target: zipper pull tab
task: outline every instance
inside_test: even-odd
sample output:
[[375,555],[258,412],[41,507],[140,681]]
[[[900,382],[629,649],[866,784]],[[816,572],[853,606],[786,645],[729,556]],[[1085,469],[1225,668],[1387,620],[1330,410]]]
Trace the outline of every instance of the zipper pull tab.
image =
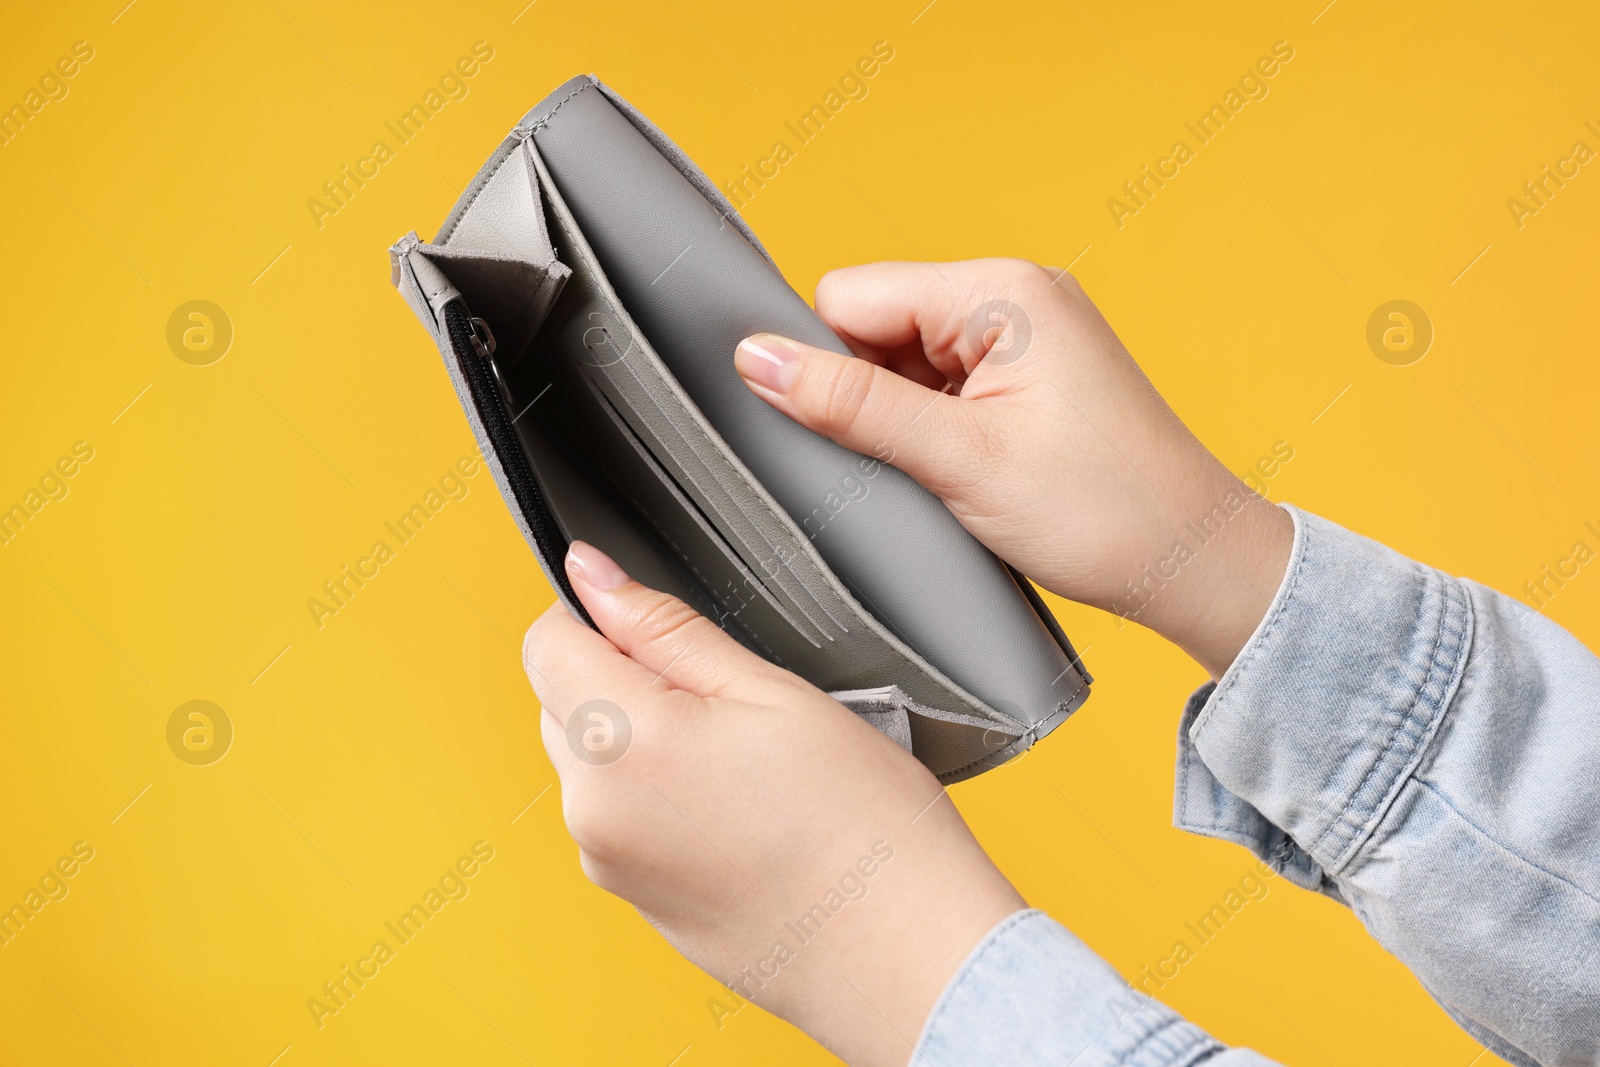
[[470,322],[472,333],[472,344],[475,351],[481,358],[488,359],[496,351],[496,342],[491,329],[485,320],[475,317],[471,317]]

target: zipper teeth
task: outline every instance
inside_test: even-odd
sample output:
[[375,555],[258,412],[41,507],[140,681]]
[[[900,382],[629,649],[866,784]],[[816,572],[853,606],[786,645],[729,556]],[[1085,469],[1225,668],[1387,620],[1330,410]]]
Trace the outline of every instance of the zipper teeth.
[[[525,522],[535,530],[546,531],[565,548],[566,542],[522,448],[487,359],[476,354],[474,342],[478,340],[463,298],[457,298],[445,306],[444,315],[455,359],[465,379],[492,449],[499,461]],[[590,627],[594,628],[593,621],[576,596],[560,559],[548,561],[548,571],[567,605]]]

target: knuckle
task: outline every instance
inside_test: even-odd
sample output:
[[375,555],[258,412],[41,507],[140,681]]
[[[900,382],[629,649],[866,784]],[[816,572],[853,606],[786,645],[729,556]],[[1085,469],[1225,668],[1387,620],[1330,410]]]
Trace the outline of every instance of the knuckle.
[[874,366],[858,359],[843,359],[833,363],[832,367],[821,376],[816,384],[816,396],[820,415],[825,425],[836,430],[849,428],[854,425],[867,403],[871,391],[874,374]]
[[703,618],[695,609],[677,598],[665,593],[653,592],[637,608],[632,621],[632,628],[636,639],[648,644],[656,644],[689,635]]
[[993,279],[998,282],[1005,291],[1013,293],[1035,291],[1046,288],[1052,275],[1041,265],[1033,261],[1020,258],[1004,258],[992,261]]
[[521,648],[521,660],[525,673],[532,679],[538,677],[541,673],[538,668],[540,649],[540,635],[537,621],[526,631]]
[[1018,279],[1032,281],[1045,269],[1036,262],[1025,258],[1016,257],[1006,259],[1007,267]]
[[564,786],[562,793],[563,819],[570,835],[580,848],[586,849],[595,842],[601,829],[592,807],[583,797],[580,789],[573,786]]
[[563,763],[559,755],[566,743],[562,718],[557,710],[542,700],[539,715],[540,738],[546,752],[559,776]]
[[1083,288],[1076,276],[1069,271],[1065,271],[1053,279],[1053,287],[1064,292],[1070,297],[1078,297],[1083,295]]
[[547,616],[542,616],[531,624],[525,633],[521,650],[522,658],[525,665],[531,667],[538,660],[549,637],[550,628],[546,621]]

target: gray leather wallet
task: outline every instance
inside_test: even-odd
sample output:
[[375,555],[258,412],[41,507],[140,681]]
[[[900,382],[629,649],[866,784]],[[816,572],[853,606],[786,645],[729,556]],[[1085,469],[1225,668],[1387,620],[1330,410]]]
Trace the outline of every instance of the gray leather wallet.
[[969,535],[939,500],[883,459],[854,453],[790,421],[750,392],[734,370],[732,354],[740,338],[760,331],[783,334],[848,355],[848,350],[783,278],[762,245],[707,178],[649,121],[592,76],[567,81],[523,118],[484,165],[431,243],[409,233],[390,249],[394,282],[433,337],[498,486],[551,583],[569,610],[590,623],[564,575],[563,556],[573,538],[595,543],[640,581],[688,601],[745,646],[823,688],[910,750],[945,783],[1006,763],[1058,725],[1086,699],[1090,679],[1068,640],[1029,583]]

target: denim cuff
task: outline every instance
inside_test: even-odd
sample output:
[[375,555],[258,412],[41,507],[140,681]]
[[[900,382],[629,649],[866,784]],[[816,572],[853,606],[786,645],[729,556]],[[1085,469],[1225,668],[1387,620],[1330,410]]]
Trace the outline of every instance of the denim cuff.
[[1261,623],[1223,679],[1197,689],[1185,708],[1179,735],[1174,822],[1181,829],[1241,843],[1291,881],[1342,899],[1334,880],[1366,841],[1424,755],[1460,682],[1472,638],[1472,611],[1463,584],[1314,515],[1283,504],[1295,522],[1294,547],[1285,578]]
[[[975,1064],[1070,1064],[1074,1067],[1185,1067],[1224,1053],[1224,1045],[1162,1004],[1133,989],[1077,937],[1042,912],[1030,909],[1016,912],[996,926],[971,953],[945,989],[929,1017],[910,1063],[912,1067],[968,1067]],[[1236,1053],[1221,1062],[1243,1067],[1266,1063],[1253,1054]]]

